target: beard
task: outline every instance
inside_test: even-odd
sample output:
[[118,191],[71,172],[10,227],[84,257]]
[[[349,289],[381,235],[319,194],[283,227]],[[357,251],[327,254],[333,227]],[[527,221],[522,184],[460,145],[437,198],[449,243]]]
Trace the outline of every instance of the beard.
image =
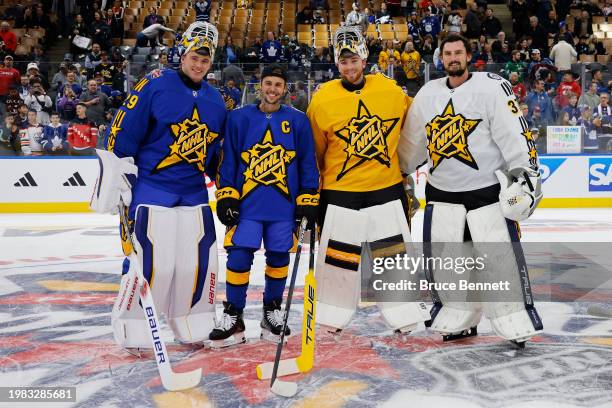
[[456,64],[454,63],[453,62],[452,66],[446,66],[444,67],[446,72],[448,76],[454,77],[458,77],[463,76],[467,69],[467,64],[462,66],[461,63]]

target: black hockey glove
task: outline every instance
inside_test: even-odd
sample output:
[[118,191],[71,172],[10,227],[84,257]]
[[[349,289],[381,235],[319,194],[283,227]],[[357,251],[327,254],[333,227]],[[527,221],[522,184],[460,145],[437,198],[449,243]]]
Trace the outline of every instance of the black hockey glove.
[[239,199],[240,195],[238,191],[231,187],[225,187],[216,191],[217,204],[216,208],[216,212],[219,219],[225,226],[230,227],[237,225],[239,218],[239,209],[240,201]]
[[303,190],[296,199],[296,208],[295,212],[296,224],[299,225],[301,221],[302,217],[306,217],[308,223],[307,227],[310,231],[315,226],[318,214],[319,198],[319,193],[315,190]]

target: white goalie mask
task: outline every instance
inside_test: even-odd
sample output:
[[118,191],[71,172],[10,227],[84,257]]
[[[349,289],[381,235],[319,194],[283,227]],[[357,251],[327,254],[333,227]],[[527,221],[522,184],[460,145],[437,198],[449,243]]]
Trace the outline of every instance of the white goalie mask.
[[347,50],[358,55],[362,60],[367,60],[368,54],[368,50],[365,39],[361,33],[359,26],[341,26],[336,31],[333,38],[334,56],[336,64],[343,50]]
[[197,21],[191,24],[183,34],[178,47],[178,52],[180,56],[187,54],[190,51],[197,51],[201,49],[207,49],[212,59],[214,59],[214,53],[217,47],[218,41],[218,31],[216,27],[210,23]]

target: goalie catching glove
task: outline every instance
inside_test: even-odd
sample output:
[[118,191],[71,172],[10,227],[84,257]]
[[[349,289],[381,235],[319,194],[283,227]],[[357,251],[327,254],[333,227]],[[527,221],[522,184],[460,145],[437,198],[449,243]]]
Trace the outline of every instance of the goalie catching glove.
[[318,214],[318,210],[320,195],[316,190],[306,190],[297,196],[296,201],[296,208],[295,213],[296,223],[299,227],[302,218],[306,216],[307,222],[307,229],[311,230],[315,225]]
[[138,173],[138,169],[132,157],[119,158],[112,152],[100,149],[96,149],[100,169],[99,174],[90,203],[90,208],[99,213],[107,213],[118,214],[120,200],[122,199],[124,204],[129,207],[132,197],[131,189]]
[[539,171],[523,167],[517,167],[506,173],[497,169],[495,173],[500,183],[501,187],[499,198],[502,211],[505,218],[515,221],[522,221],[528,218],[533,212],[542,198],[541,183],[541,177]]
[[239,218],[240,195],[237,190],[231,187],[225,187],[216,191],[216,195],[217,203],[216,210],[218,218],[225,226],[230,227],[237,225]]

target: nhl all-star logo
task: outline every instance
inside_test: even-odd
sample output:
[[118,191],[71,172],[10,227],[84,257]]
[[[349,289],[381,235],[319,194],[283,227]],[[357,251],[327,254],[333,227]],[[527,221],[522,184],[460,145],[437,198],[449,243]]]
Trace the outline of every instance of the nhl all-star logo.
[[[495,401],[509,400],[570,402],[582,406],[593,406],[612,401],[612,389],[608,388],[608,392],[594,391],[591,385],[601,381],[609,383],[612,373],[612,348],[593,345],[573,345],[569,343],[553,344],[539,344],[531,341],[524,350],[514,350],[506,343],[502,342],[494,345],[458,347],[450,347],[442,350],[438,349],[418,354],[413,362],[416,367],[434,377],[439,379],[439,383],[433,385],[440,394],[456,395],[458,388],[464,398],[480,403],[484,406],[494,406]],[[561,397],[559,390],[572,389],[571,393],[563,392]]]
[[161,170],[175,165],[184,162],[194,165],[200,171],[204,171],[207,146],[211,144],[220,134],[210,131],[206,123],[201,122],[199,113],[197,107],[194,106],[191,117],[170,126],[174,141],[168,146],[170,151],[166,157],[158,163],[154,171],[157,172]]

